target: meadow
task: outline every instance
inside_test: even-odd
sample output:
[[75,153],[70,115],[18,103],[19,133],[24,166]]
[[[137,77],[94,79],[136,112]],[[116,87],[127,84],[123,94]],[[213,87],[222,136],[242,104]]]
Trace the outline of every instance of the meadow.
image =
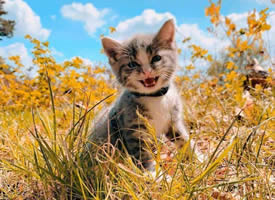
[[[155,137],[155,129],[148,122],[146,118],[140,115],[141,120],[145,122],[148,134],[152,136],[152,142],[156,147],[157,153],[151,152],[157,164],[157,178],[145,173],[136,167],[129,156],[118,151],[110,143],[102,147],[94,145],[89,153],[83,154],[89,133],[93,125],[93,119],[101,109],[111,104],[119,94],[120,88],[108,66],[101,65],[87,66],[78,56],[71,60],[58,63],[52,55],[49,42],[42,42],[28,35],[26,37],[33,45],[33,62],[38,68],[38,74],[32,78],[28,77],[20,60],[20,55],[9,57],[14,66],[2,63],[0,68],[0,199],[132,199],[224,199],[275,199],[274,155],[275,143],[275,108],[274,69],[270,66],[265,66],[268,74],[263,83],[252,84],[246,73],[245,67],[250,64],[246,57],[260,57],[268,62],[268,51],[265,47],[262,34],[270,29],[270,25],[266,22],[268,15],[268,9],[258,12],[254,11],[247,17],[247,28],[239,28],[228,18],[221,19],[220,4],[212,3],[205,11],[215,29],[222,26],[226,37],[232,42],[225,51],[226,59],[220,59],[210,54],[208,50],[194,44],[190,38],[182,38],[182,43],[187,46],[191,54],[192,65],[180,66],[180,72],[175,80],[184,102],[184,120],[189,131],[197,146],[208,158],[203,162],[198,161],[187,143],[179,151],[168,141],[160,141]],[[211,66],[207,74],[196,70],[197,60],[204,60]],[[177,50],[181,57],[183,49]],[[244,91],[248,88],[249,92]]]

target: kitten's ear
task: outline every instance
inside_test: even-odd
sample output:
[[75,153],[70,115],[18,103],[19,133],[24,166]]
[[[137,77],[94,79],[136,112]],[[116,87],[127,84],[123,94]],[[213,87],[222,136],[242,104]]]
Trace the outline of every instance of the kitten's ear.
[[119,51],[122,47],[120,43],[112,39],[105,37],[101,39],[102,45],[104,49],[104,51],[107,55],[110,58],[114,58],[112,59],[116,60],[116,55],[117,55]]
[[171,19],[167,21],[166,21],[160,29],[155,38],[158,42],[167,44],[171,45],[174,41],[175,37],[175,28],[174,21],[175,20]]

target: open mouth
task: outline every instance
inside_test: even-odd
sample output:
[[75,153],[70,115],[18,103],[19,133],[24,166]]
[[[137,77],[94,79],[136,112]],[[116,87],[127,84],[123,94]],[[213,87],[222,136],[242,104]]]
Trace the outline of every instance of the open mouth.
[[154,87],[155,86],[157,82],[159,77],[152,77],[142,80],[139,81],[145,86],[143,87]]

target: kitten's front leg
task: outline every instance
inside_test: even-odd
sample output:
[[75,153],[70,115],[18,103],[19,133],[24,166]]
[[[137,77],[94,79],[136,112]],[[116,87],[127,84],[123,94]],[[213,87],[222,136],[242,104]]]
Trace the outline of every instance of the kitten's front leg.
[[167,138],[171,141],[175,143],[178,148],[179,148],[183,147],[184,143],[188,141],[189,139],[189,135],[185,127],[182,122],[178,121],[177,122],[172,124],[169,129],[166,135]]
[[[183,147],[185,142],[189,141],[190,137],[183,123],[179,120],[169,129],[169,130],[166,136],[173,142],[175,143],[178,148],[182,148]],[[195,142],[192,138],[190,141],[190,145],[189,146],[191,150],[195,152],[195,154],[200,162],[201,162],[205,161],[206,157],[195,147]]]
[[134,157],[134,162],[136,163],[139,168],[143,168],[148,170],[150,171],[154,171],[155,169],[155,163],[151,154],[148,150],[148,144],[150,143],[146,134],[147,130],[145,126],[141,124],[134,124],[124,132],[123,137],[124,143],[127,150],[130,155]]

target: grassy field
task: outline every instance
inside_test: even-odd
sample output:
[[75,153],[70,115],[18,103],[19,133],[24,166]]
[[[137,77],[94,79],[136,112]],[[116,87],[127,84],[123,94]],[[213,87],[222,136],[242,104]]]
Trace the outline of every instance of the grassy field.
[[[266,82],[269,87],[259,84],[253,86],[248,84],[249,92],[244,92],[246,58],[255,56],[266,50],[261,36],[263,32],[269,30],[270,26],[266,22],[266,9],[256,14],[252,13],[247,16],[247,29],[237,28],[229,18],[222,22],[223,28],[232,45],[225,49],[226,59],[215,58],[206,50],[194,44],[189,45],[191,65],[181,66],[176,81],[184,103],[184,122],[197,146],[208,158],[203,162],[199,162],[188,147],[188,142],[180,149],[176,149],[168,140],[155,138],[155,130],[143,116],[139,117],[146,123],[148,138],[153,138],[149,142],[155,146],[156,152],[148,148],[157,164],[155,177],[139,169],[133,164],[130,156],[119,151],[109,144],[100,147],[93,144],[88,153],[83,153],[88,143],[87,138],[93,125],[94,118],[102,108],[110,105],[118,96],[120,88],[114,81],[114,77],[108,68],[102,65],[96,66],[85,66],[80,58],[76,57],[70,61],[57,63],[51,53],[48,42],[41,42],[29,36],[25,36],[33,45],[33,64],[38,67],[38,73],[33,79],[25,75],[19,56],[14,56],[10,58],[16,68],[0,62],[0,199],[30,200],[39,199],[138,199],[157,199],[161,200],[190,199],[239,199],[275,199],[275,176],[274,172],[275,158],[275,102],[274,71],[268,66]],[[220,24],[220,5],[212,3],[206,10],[206,15],[209,16],[214,28]],[[212,77],[195,70],[199,59],[209,64]],[[187,45],[191,38],[183,38],[183,44]],[[178,49],[179,56],[183,59],[182,50]]]
[[[187,126],[201,151],[208,155],[208,159],[201,164],[188,149],[188,145],[177,151],[170,142],[153,140],[157,148],[154,158],[157,163],[157,177],[153,177],[136,168],[128,155],[122,154],[110,145],[99,147],[94,146],[89,154],[84,156],[81,153],[86,142],[86,137],[92,125],[93,118],[100,108],[108,105],[102,96],[102,100],[91,105],[83,103],[82,107],[74,103],[70,103],[44,108],[36,108],[31,111],[27,109],[23,111],[10,110],[0,113],[1,148],[0,183],[0,199],[212,199],[274,199],[274,145],[274,104],[274,89],[268,89],[258,88],[251,91],[253,96],[248,103],[245,96],[240,103],[236,100],[238,95],[227,86],[221,86],[213,84],[218,80],[204,81],[200,83],[189,80],[185,76],[176,78],[185,104],[184,116]],[[147,124],[148,134],[154,135],[154,128]],[[49,90],[49,99],[54,104],[55,98]],[[229,82],[231,85],[236,84],[237,76],[235,81]]]

